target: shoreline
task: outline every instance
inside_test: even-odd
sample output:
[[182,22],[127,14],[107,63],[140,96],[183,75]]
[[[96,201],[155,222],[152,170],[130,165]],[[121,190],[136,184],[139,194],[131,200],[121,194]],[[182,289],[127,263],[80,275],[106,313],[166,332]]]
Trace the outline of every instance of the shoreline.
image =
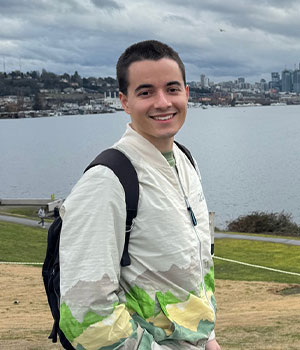
[[[48,118],[52,118],[70,116],[85,116],[107,114],[113,114],[120,111],[125,111],[120,108],[104,108],[100,110],[82,110],[78,109],[65,111],[55,110],[22,111],[14,112],[0,112],[0,120],[19,119],[25,119]],[[202,104],[195,102],[188,102],[188,109],[194,108],[198,109],[207,110],[214,108],[239,108],[262,107],[280,107],[299,106],[300,104],[292,103],[294,104],[280,103],[281,102],[268,104],[251,103],[237,104],[233,106],[229,104],[223,105],[218,105]]]

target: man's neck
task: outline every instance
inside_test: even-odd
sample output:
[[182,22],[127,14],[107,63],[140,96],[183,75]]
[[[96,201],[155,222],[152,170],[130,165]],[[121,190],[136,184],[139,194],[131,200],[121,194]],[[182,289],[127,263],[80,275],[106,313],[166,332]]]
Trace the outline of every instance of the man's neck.
[[155,142],[151,142],[151,140],[148,140],[162,153],[167,153],[172,151],[173,149],[173,145],[174,139],[173,137],[169,139],[158,139],[153,141]]
[[141,132],[134,127],[132,123],[130,123],[131,128],[137,132],[139,134],[146,139],[151,143],[162,153],[172,152],[173,148],[174,136],[166,137],[152,137],[149,135],[143,132]]

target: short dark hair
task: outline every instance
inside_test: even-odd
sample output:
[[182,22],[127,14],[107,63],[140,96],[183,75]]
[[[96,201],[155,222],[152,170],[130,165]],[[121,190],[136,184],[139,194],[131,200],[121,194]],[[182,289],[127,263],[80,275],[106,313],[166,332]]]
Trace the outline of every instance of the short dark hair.
[[154,40],[148,40],[136,43],[127,48],[118,60],[116,68],[117,72],[117,77],[119,85],[119,89],[123,94],[127,95],[128,84],[128,68],[133,62],[145,60],[158,60],[164,58],[168,58],[176,61],[181,71],[184,83],[186,85],[185,69],[184,65],[177,52],[167,45],[161,42]]

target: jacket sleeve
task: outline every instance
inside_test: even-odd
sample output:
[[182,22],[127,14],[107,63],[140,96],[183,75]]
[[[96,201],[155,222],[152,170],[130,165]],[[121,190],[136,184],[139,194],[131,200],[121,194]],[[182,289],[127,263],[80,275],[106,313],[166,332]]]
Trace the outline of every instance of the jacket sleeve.
[[137,349],[140,331],[126,309],[124,304],[120,303],[118,295],[122,292],[119,285],[120,273],[120,261],[124,246],[126,213],[125,196],[123,188],[118,179],[111,170],[103,166],[96,166],[85,173],[73,189],[71,193],[64,203],[60,211],[63,222],[60,241],[60,327],[74,348],[83,350],[114,349]]

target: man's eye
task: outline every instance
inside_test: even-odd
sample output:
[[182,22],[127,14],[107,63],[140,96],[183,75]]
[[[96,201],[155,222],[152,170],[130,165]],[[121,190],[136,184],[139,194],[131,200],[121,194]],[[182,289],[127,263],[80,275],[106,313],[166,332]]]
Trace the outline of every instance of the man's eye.
[[137,95],[140,96],[145,96],[149,95],[149,91],[142,91]]
[[173,87],[169,89],[169,92],[173,93],[174,92],[178,92],[180,89],[176,87]]

